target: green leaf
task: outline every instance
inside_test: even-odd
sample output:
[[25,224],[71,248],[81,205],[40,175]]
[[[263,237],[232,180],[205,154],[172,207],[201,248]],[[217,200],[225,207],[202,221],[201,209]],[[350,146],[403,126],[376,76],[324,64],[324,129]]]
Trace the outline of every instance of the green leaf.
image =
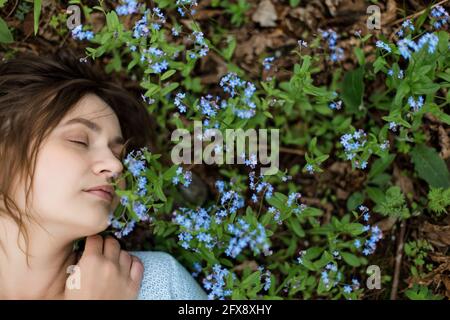
[[364,201],[364,195],[360,192],[359,191],[354,193],[347,199],[347,208],[349,211],[353,210],[358,206]]
[[423,12],[417,19],[415,22],[415,25],[416,29],[420,29],[427,19],[429,15],[431,8],[431,6],[428,6]]
[[445,80],[445,81],[450,83],[450,75],[449,73],[441,72],[435,75],[437,76],[437,77],[442,79]]
[[277,192],[275,192],[273,196],[268,199],[267,200],[267,201],[269,204],[282,212],[286,211],[287,207],[286,203],[288,199],[284,194]]
[[320,259],[314,262],[314,264],[317,270],[320,269],[321,269],[330,262],[334,260],[333,256],[328,252],[326,251],[324,251]]
[[361,264],[361,263],[358,257],[351,253],[345,252],[341,252],[341,256],[342,256],[345,262],[351,266],[355,267],[359,267]]
[[449,36],[448,31],[440,31],[438,34],[439,41],[438,48],[439,46],[439,51],[443,53],[446,53],[448,50]]
[[13,37],[5,21],[0,17],[0,43],[6,43],[4,44],[10,43],[14,41]]
[[223,55],[226,60],[229,61],[232,57],[237,44],[236,38],[234,36],[230,36],[232,37],[227,48],[225,48],[222,52]]
[[162,89],[157,85],[150,82],[144,81],[146,82],[142,82],[141,85],[143,88],[147,89],[147,90],[145,94],[146,97],[154,97],[152,96]]
[[161,186],[161,182],[157,183],[154,183],[154,189],[156,196],[164,202],[168,201],[167,200],[162,190]]
[[440,109],[436,104],[431,104],[430,107],[430,112],[435,116],[448,125],[450,125],[450,116],[446,113],[441,110]]
[[127,67],[127,71],[130,71],[133,67],[137,65],[138,61],[137,59],[132,59],[134,60],[131,60]]
[[199,248],[202,258],[205,258],[208,263],[212,265],[218,263],[218,261],[216,257],[215,256],[212,251],[208,250],[202,246]]
[[330,157],[328,156],[330,155],[321,155],[320,157],[319,155],[316,159],[317,163],[319,163],[319,164],[323,162]]
[[431,187],[428,196],[429,203],[428,204],[428,209],[434,212],[438,215],[443,214],[447,212],[446,207],[450,205],[450,188],[445,189],[441,188],[435,188]]
[[359,108],[362,103],[363,94],[364,90],[364,68],[360,67],[352,71],[346,73],[343,80],[342,97],[344,101],[346,110],[350,113],[359,113]]
[[320,247],[312,247],[307,249],[303,257],[309,260],[313,260],[320,256],[324,249]]
[[368,177],[369,180],[374,177],[377,176],[386,170],[390,165],[395,158],[395,154],[390,154],[386,156],[376,160],[372,165]]
[[365,189],[369,198],[377,204],[381,203],[385,201],[385,197],[384,193],[380,188],[370,187],[366,187],[366,189]]
[[[401,190],[399,186],[392,186],[386,190],[385,194],[384,199],[381,203],[377,202],[376,206],[372,208],[376,212],[380,213],[385,216],[387,216],[398,219],[406,219],[411,216],[410,211],[406,204],[405,197]],[[381,198],[384,195],[380,195]]]
[[362,42],[365,42],[372,37],[372,33],[371,35],[370,33],[366,35],[362,38]]
[[413,84],[411,88],[412,92],[417,95],[420,94],[433,94],[440,89],[440,88],[439,84],[433,83],[430,79],[426,80],[422,77],[421,81]]
[[172,179],[176,174],[176,171],[179,166],[180,165],[172,165],[171,168],[166,171],[163,175],[163,180],[168,181]]
[[271,119],[273,119],[273,117],[271,113],[267,111],[266,112],[265,110],[263,114],[267,117]]
[[356,236],[359,235],[364,232],[363,227],[363,225],[359,223],[348,223],[350,224],[346,224],[342,227],[342,231],[351,234],[352,236]]
[[301,238],[305,237],[305,232],[301,226],[299,222],[295,217],[291,217],[291,218],[288,223],[289,227],[291,227],[294,232],[297,236]]
[[104,13],[105,13],[105,10],[100,6],[93,6],[92,9],[100,11]]
[[422,144],[414,147],[411,153],[411,157],[415,167],[415,169],[420,178],[426,181],[430,186],[435,187],[450,188],[450,175],[447,167],[443,159],[439,157],[438,153],[434,149]]
[[414,300],[441,300],[445,297],[438,295],[434,295],[431,290],[424,286],[415,284],[412,288],[405,291],[405,294],[409,299]]
[[370,183],[375,185],[379,187],[383,187],[388,184],[391,179],[391,175],[386,173],[382,173],[373,177],[370,181]]
[[250,285],[256,284],[258,283],[259,285],[260,275],[260,271],[255,271],[247,277],[241,282],[241,288],[246,289],[250,287]]
[[176,70],[169,70],[165,72],[161,77],[161,81],[163,81],[167,79],[172,76],[172,75],[176,73]]
[[365,56],[364,52],[361,48],[357,47],[355,47],[354,52],[358,60],[359,65],[362,66],[365,64]]
[[310,261],[306,259],[303,259],[302,264],[303,266],[312,271],[316,271],[317,269],[317,267]]
[[120,23],[117,15],[115,11],[111,11],[107,13],[106,18],[107,26],[109,31],[114,31]]
[[403,99],[409,92],[410,90],[410,88],[407,82],[406,81],[402,81],[397,90],[396,95],[394,99],[394,105],[399,106],[400,106]]
[[170,83],[168,86],[164,87],[161,91],[161,95],[164,96],[166,95],[175,89],[179,86],[179,83],[177,82],[173,82],[175,83]]
[[374,73],[378,73],[379,71],[383,69],[386,64],[386,60],[382,57],[381,56],[377,58],[373,64],[374,69]]
[[41,5],[41,0],[35,0],[34,3],[34,35],[36,35],[38,31],[38,28],[41,11],[42,3]]

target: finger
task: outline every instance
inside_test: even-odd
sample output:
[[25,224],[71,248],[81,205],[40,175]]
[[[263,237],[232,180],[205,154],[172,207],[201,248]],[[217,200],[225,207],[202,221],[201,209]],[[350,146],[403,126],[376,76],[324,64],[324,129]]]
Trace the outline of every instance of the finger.
[[118,261],[119,259],[120,252],[121,250],[119,242],[111,236],[107,236],[104,241],[103,254],[105,257],[113,261]]
[[135,256],[131,256],[132,260],[132,263],[130,271],[130,277],[134,283],[140,283],[142,280],[144,269],[144,267],[140,259]]
[[94,236],[89,236],[86,238],[85,247],[84,251],[82,255],[102,255],[103,249],[103,238],[99,235],[92,235]]
[[128,275],[130,272],[132,261],[132,259],[130,255],[127,251],[123,250],[121,250],[119,257],[119,264],[120,268],[123,273]]

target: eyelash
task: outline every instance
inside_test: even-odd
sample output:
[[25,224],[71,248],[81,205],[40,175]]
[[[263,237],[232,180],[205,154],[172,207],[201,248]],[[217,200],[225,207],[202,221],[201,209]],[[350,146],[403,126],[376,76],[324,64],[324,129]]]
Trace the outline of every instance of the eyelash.
[[87,147],[88,145],[88,144],[82,141],[80,141],[68,140],[71,142],[83,145]]
[[[82,141],[70,140],[69,141],[71,142],[82,145],[86,147],[88,147],[88,144]],[[122,152],[121,154],[117,156],[118,155],[115,155],[117,159],[122,160],[122,156],[121,158]]]

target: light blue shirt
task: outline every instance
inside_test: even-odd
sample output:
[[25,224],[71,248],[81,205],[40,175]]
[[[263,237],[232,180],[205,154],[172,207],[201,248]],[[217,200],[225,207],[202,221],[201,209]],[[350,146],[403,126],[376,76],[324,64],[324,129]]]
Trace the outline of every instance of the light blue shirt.
[[144,266],[144,273],[139,294],[137,300],[208,300],[207,295],[190,273],[171,255],[165,252],[157,251],[130,251],[129,253],[140,258]]

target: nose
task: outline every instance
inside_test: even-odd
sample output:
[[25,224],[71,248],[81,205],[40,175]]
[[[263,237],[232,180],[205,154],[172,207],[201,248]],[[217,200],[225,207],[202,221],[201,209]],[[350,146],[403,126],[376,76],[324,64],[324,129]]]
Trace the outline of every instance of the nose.
[[93,164],[93,170],[96,175],[106,175],[108,181],[112,180],[115,177],[122,173],[123,169],[123,164],[109,149],[109,153],[108,151],[99,156],[98,160]]

